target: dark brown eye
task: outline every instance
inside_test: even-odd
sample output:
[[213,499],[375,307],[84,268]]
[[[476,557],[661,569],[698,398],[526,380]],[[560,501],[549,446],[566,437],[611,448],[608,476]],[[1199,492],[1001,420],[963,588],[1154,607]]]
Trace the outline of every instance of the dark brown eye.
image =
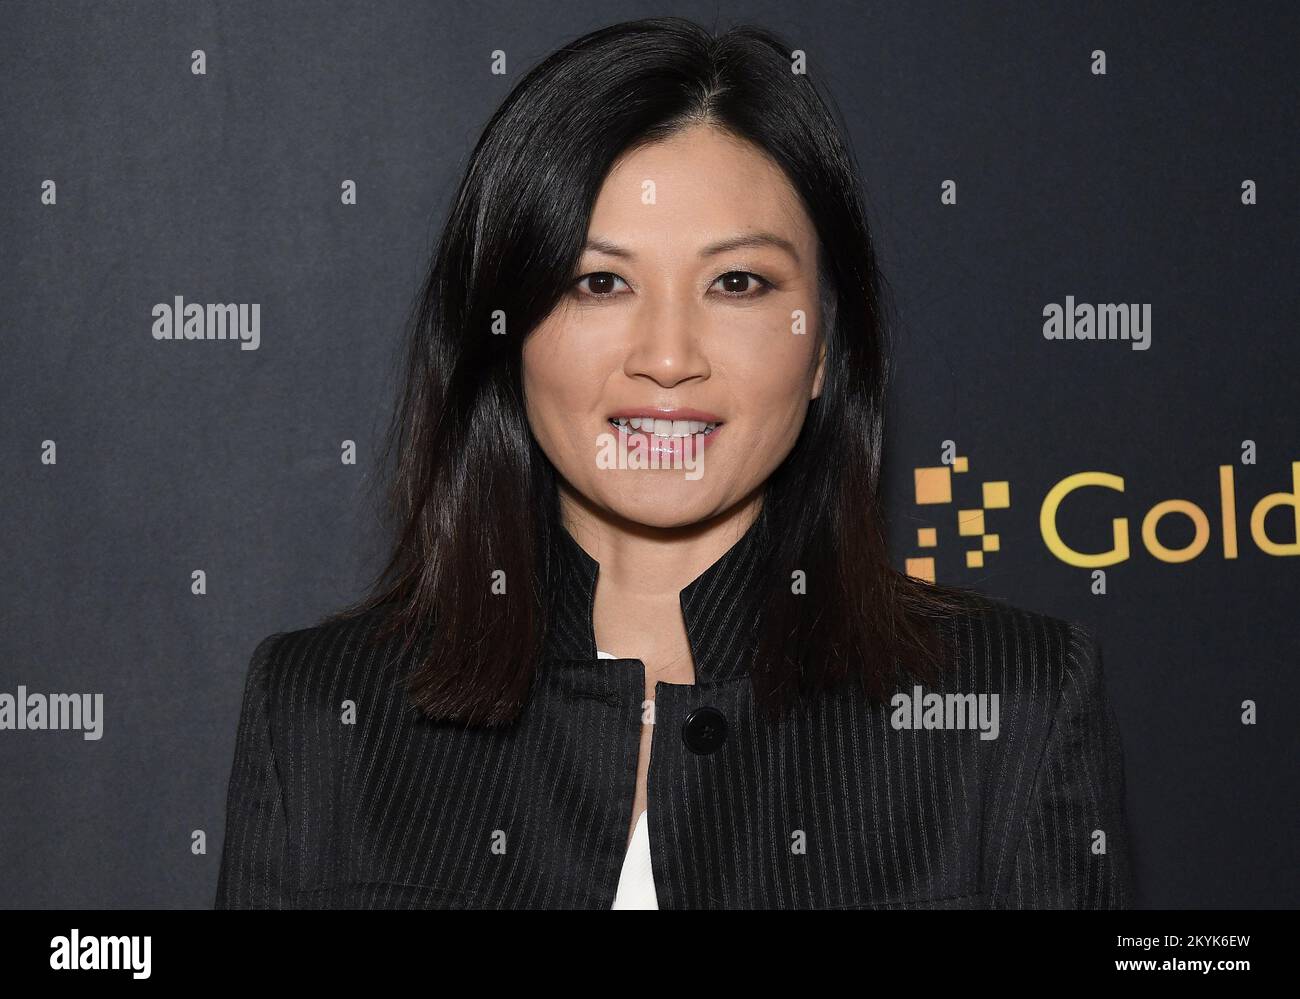
[[767,287],[767,283],[757,275],[749,272],[728,272],[717,279],[722,291],[726,295],[734,297],[752,297],[751,293],[760,292]]
[[619,290],[622,279],[617,275],[610,272],[593,272],[578,279],[576,284],[579,294],[584,294],[589,297],[609,297]]

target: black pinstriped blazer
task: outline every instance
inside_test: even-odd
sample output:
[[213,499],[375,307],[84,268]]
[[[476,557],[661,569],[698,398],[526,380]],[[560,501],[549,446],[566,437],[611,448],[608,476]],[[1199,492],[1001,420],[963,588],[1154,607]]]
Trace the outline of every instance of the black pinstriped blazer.
[[[757,563],[753,529],[682,592],[682,606],[698,682],[657,687],[647,811],[659,908],[1120,908],[1132,903],[1121,742],[1106,696],[1098,645],[1082,626],[990,601],[954,621],[958,660],[944,691],[1000,694],[1000,734],[986,741],[973,729],[895,729],[890,706],[870,707],[849,695],[827,695],[774,725],[760,719],[744,664],[756,621],[735,595]],[[272,635],[258,645],[248,672],[229,788],[216,907],[609,908],[615,896],[630,825],[644,690],[640,661],[597,659],[591,620],[598,564],[562,529],[554,543],[562,581],[530,703],[514,726],[487,731],[428,721],[406,702],[397,679],[411,667],[391,646],[367,642],[374,617]],[[708,707],[720,712],[722,724],[702,732],[696,710]],[[355,703],[355,724],[342,723],[346,700]]]

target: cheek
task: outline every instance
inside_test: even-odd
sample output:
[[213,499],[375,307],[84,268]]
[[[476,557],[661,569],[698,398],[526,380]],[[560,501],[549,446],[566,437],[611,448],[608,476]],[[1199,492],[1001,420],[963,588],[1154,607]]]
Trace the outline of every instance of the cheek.
[[747,344],[735,343],[726,364],[730,382],[741,388],[737,398],[742,399],[746,410],[762,424],[789,420],[791,413],[801,413],[810,400],[815,372],[813,363],[818,343],[815,334],[777,333],[755,338]]
[[535,436],[548,453],[554,450],[568,452],[581,445],[590,430],[590,415],[599,396],[601,380],[589,352],[571,349],[575,341],[555,331],[538,330],[524,346],[522,376],[527,418]]

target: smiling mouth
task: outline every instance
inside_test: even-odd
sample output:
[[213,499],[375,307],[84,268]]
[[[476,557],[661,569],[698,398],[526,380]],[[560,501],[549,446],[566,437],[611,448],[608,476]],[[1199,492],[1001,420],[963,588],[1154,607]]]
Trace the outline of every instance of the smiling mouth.
[[670,420],[645,417],[617,418],[611,417],[608,421],[610,425],[626,433],[638,432],[650,436],[663,439],[688,438],[697,435],[708,436],[720,426],[722,422],[708,422],[692,420]]

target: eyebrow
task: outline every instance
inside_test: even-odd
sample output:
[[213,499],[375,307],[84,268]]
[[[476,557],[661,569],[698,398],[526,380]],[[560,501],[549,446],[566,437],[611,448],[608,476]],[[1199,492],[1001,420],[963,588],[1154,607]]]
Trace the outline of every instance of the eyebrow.
[[[792,257],[796,263],[800,263],[800,257],[795,247],[790,241],[770,232],[760,231],[742,234],[710,244],[700,251],[700,257],[709,257],[737,249],[758,246],[772,246],[783,251]],[[631,259],[636,255],[629,250],[609,240],[598,237],[590,237],[585,244],[585,250],[597,252],[612,256]]]

